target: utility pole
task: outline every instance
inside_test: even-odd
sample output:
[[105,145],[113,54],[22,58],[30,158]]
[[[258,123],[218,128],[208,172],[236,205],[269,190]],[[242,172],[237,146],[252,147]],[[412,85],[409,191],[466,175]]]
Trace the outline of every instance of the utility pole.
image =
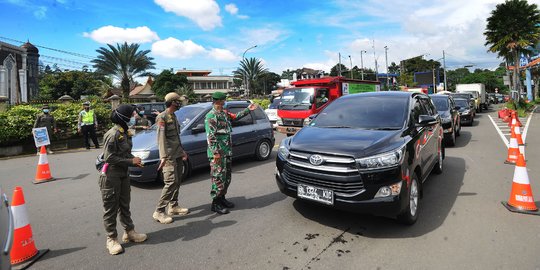
[[387,56],[388,46],[384,46],[385,51],[385,55],[386,69],[386,84],[388,90],[389,88],[389,76],[388,65]]
[[349,57],[350,63],[350,71],[351,79],[354,79],[353,68],[352,64],[352,60],[351,55],[347,56]]
[[338,59],[339,57],[338,64],[338,76],[341,76],[341,55],[342,54],[338,53]]
[[375,71],[376,81],[379,81],[378,74],[377,62],[375,48],[375,42],[373,39],[373,48],[372,46],[373,50],[374,57],[375,67]]
[[448,91],[447,80],[446,68],[445,61],[445,52],[443,49],[443,66],[444,82],[444,90],[447,91]]
[[[246,93],[245,93],[248,98],[250,94],[249,87],[249,82],[247,74],[248,76],[247,72],[245,75],[246,85]],[[257,45],[255,45],[245,50],[242,56],[242,58],[245,64],[245,56],[246,52],[252,49],[257,47]]]
[[364,73],[363,58],[362,54],[365,53],[367,53],[367,51],[363,50],[360,51],[361,59],[361,79],[364,80]]
[[433,93],[436,93],[436,87],[435,72],[435,67],[433,64],[432,69],[433,85]]

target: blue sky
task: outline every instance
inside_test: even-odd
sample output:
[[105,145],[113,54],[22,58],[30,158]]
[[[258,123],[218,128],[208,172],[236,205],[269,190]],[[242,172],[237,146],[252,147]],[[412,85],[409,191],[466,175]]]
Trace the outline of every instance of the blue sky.
[[[342,54],[342,63],[349,67],[351,59],[353,65],[361,66],[361,57],[365,67],[374,68],[376,58],[381,72],[385,72],[385,45],[389,63],[424,54],[426,59],[440,60],[444,49],[448,68],[452,69],[471,64],[478,68],[495,68],[502,60],[485,50],[483,34],[487,18],[496,5],[505,1],[487,0],[426,0],[406,1],[366,0],[362,1],[346,0],[287,0],[262,1],[254,0],[166,0],[142,1],[130,0],[88,1],[66,0],[0,0],[1,41],[21,45],[5,38],[22,41],[30,40],[35,45],[82,54],[93,57],[96,49],[107,44],[127,41],[140,43],[142,49],[151,50],[158,72],[166,68],[208,69],[213,71],[213,75],[229,74],[236,69],[244,51],[252,46],[258,45],[246,53],[246,57],[260,58],[268,69],[279,74],[284,70],[307,67],[329,71],[338,61],[338,53]],[[90,59],[39,47],[44,64],[56,62],[65,68],[73,69],[80,63],[88,63]],[[540,5],[540,0],[528,1]]]

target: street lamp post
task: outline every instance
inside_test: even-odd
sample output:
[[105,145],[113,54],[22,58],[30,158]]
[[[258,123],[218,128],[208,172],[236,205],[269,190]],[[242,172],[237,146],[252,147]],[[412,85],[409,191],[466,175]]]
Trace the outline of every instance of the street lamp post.
[[350,63],[350,69],[351,79],[354,79],[353,71],[352,60],[351,55],[347,56],[349,57]]
[[384,46],[385,51],[385,55],[386,69],[386,86],[388,90],[389,88],[389,78],[388,65],[387,56],[388,46]]
[[[246,95],[248,98],[250,94],[249,87],[249,82],[248,78],[247,69],[245,75],[244,73],[246,88]],[[245,56],[246,52],[252,49],[257,47],[257,45],[254,45],[254,46],[247,48],[243,53],[242,58],[245,64]]]
[[361,79],[364,80],[364,71],[363,62],[363,58],[362,54],[365,53],[367,53],[367,51],[363,50],[360,51],[361,61]]

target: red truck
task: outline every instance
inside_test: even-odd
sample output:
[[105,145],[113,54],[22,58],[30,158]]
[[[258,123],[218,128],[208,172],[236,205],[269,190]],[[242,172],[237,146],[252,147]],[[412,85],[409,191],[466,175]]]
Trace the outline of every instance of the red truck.
[[309,124],[311,115],[319,113],[323,108],[336,99],[344,95],[368,92],[380,91],[380,82],[376,81],[371,81],[350,79],[342,77],[325,77],[321,78],[299,80],[291,83],[293,87],[284,89],[281,95],[281,102],[278,108],[277,131],[286,134],[289,136],[294,134],[304,126]]

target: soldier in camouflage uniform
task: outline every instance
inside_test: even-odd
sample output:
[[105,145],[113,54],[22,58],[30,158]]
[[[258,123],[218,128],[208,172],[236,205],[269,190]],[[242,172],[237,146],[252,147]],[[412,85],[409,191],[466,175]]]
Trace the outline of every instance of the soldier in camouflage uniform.
[[154,220],[164,224],[173,223],[172,215],[186,215],[190,210],[178,205],[178,199],[179,189],[183,173],[183,161],[187,160],[187,154],[182,147],[180,139],[180,127],[178,121],[174,112],[180,108],[182,99],[177,93],[172,92],[165,95],[165,103],[168,108],[156,117],[156,122],[158,129],[157,133],[159,150],[160,162],[158,170],[162,169],[164,186],[157,206],[153,216]]
[[212,185],[210,195],[213,200],[211,210],[220,214],[225,214],[229,213],[228,208],[233,208],[234,204],[225,198],[231,179],[231,168],[232,148],[231,131],[232,133],[231,121],[239,119],[249,114],[249,111],[257,108],[257,104],[250,104],[248,108],[236,114],[231,113],[223,109],[226,96],[223,92],[216,92],[212,94],[213,104],[213,108],[207,114],[205,118],[205,127],[207,136],[208,148],[207,154],[210,161]]
[[128,166],[142,166],[140,157],[134,157],[131,153],[132,145],[131,136],[127,133],[128,129],[127,124],[134,111],[134,107],[130,105],[122,105],[112,112],[111,119],[115,125],[104,136],[103,158],[106,163],[103,167],[99,180],[99,185],[102,197],[104,212],[103,218],[107,237],[106,247],[111,255],[115,255],[123,252],[123,248],[118,241],[116,228],[117,222],[117,216],[119,216],[121,225],[125,228],[125,232],[122,238],[123,242],[142,242],[147,239],[147,235],[135,232],[130,210],[130,180],[128,174]]

